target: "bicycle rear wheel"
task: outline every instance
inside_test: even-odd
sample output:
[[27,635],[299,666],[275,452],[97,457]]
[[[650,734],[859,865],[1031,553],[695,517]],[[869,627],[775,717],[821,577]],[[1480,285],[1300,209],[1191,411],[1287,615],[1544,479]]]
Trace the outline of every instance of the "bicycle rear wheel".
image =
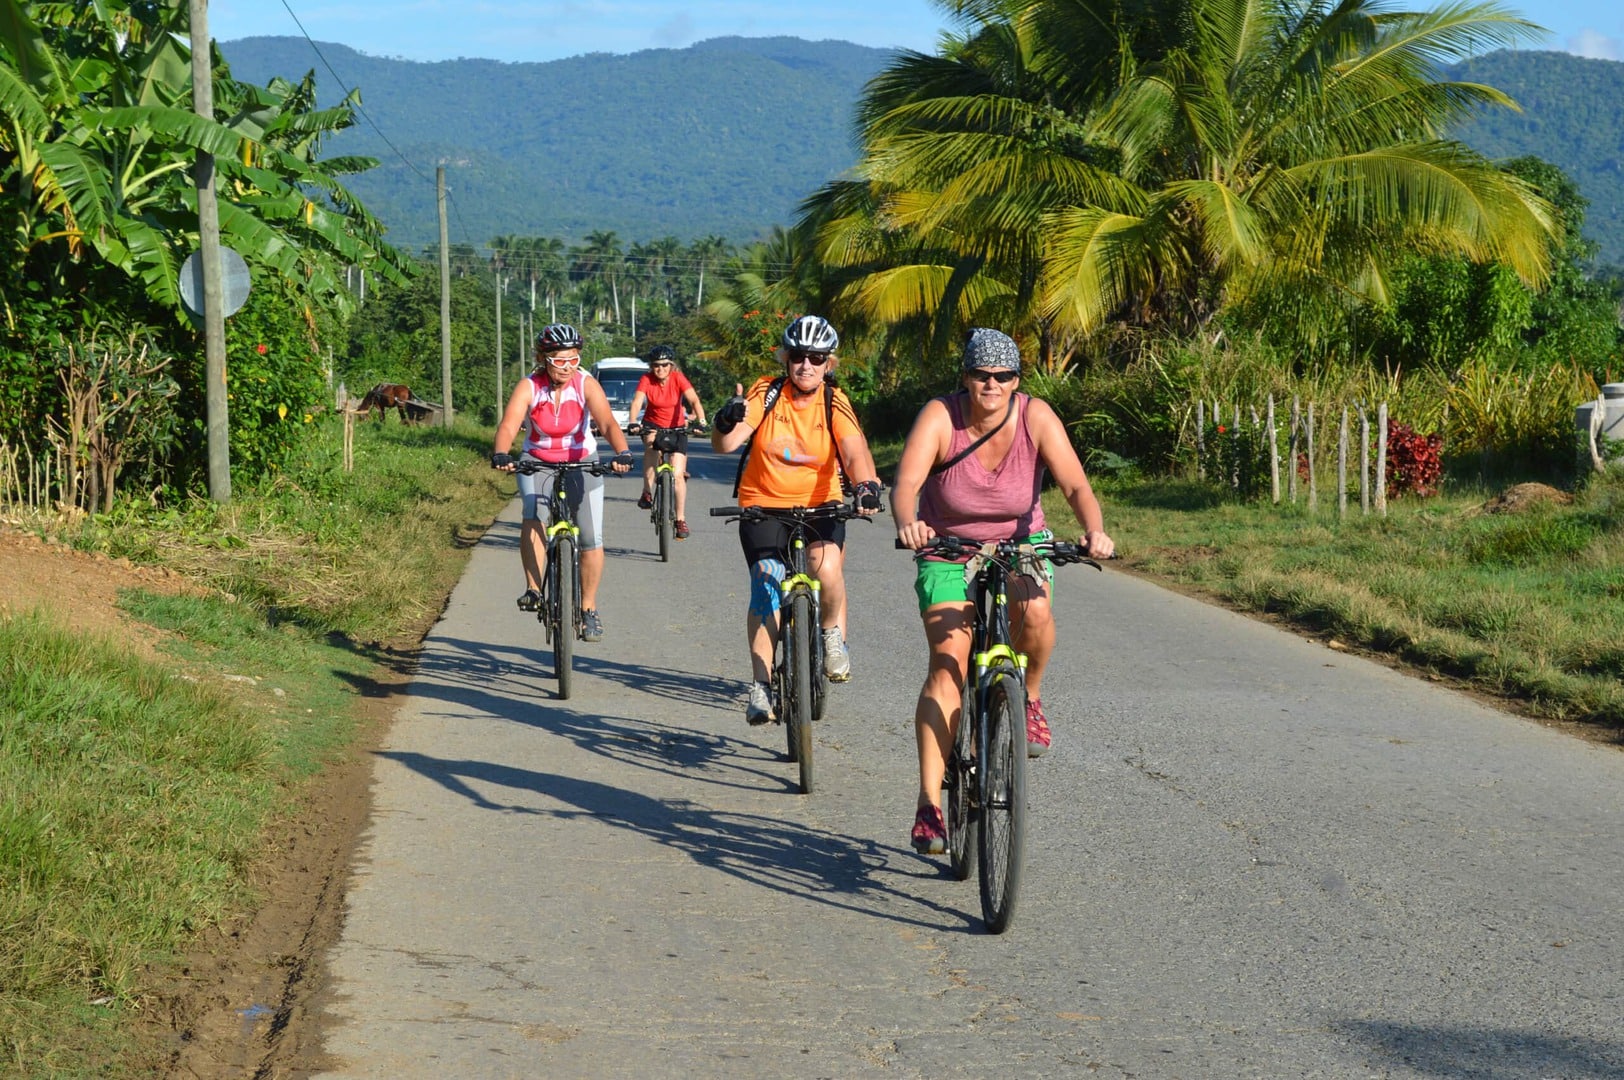
[[662,563],[669,560],[674,537],[675,503],[674,482],[671,468],[662,467],[657,473],[655,499],[655,510],[659,552]]
[[972,708],[961,708],[953,746],[950,752],[944,779],[945,795],[944,801],[950,868],[955,879],[961,881],[967,880],[977,860],[977,830],[975,796],[977,777],[975,764],[976,728]]
[[560,536],[555,540],[548,572],[551,579],[552,615],[552,628],[555,672],[560,700],[571,697],[573,657],[576,633],[575,612],[577,601],[575,594],[575,570],[576,554],[573,540],[567,536]]
[[982,911],[989,933],[1002,933],[1008,928],[1015,910],[1022,870],[1026,808],[1025,686],[1014,669],[993,670],[986,685],[983,720],[986,736],[979,814],[979,870]]
[[785,623],[788,696],[785,721],[799,767],[801,792],[810,795],[814,786],[812,735],[811,649],[810,636],[814,631],[809,597],[802,591],[791,598]]

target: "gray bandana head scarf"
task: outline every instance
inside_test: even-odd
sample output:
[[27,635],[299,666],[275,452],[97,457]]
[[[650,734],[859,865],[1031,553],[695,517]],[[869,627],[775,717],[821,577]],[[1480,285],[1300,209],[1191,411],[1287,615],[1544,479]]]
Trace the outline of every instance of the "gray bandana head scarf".
[[966,371],[975,369],[994,370],[1005,369],[1019,372],[1021,368],[1021,359],[1018,346],[1009,336],[997,330],[983,327],[978,327],[971,330],[966,342],[962,359],[962,368]]

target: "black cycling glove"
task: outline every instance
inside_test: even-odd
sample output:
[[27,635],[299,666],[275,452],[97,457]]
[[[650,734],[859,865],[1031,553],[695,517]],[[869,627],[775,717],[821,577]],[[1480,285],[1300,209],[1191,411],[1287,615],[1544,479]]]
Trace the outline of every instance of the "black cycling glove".
[[719,410],[712,419],[712,424],[715,430],[724,435],[730,432],[746,417],[746,402],[744,398],[739,396],[734,396]]
[[881,486],[878,481],[868,480],[856,484],[853,489],[858,508],[866,510],[880,510],[882,505],[880,496]]
[[634,458],[632,453],[628,450],[620,453],[615,456],[613,460],[613,464],[618,465],[623,465],[630,468],[634,465]]
[[500,469],[515,464],[514,458],[510,454],[501,452],[493,452],[490,459],[492,468]]

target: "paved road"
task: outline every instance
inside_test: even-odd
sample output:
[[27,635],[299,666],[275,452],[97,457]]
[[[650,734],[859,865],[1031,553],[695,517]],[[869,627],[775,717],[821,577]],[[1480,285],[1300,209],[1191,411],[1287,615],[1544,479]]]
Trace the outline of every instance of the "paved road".
[[342,942],[328,955],[324,1046],[343,1077],[978,1077],[1015,1069],[1023,1076],[1588,1078],[1624,1076],[1624,943],[1616,912],[1624,892],[1624,757],[1491,710],[1466,698],[1113,572],[1065,569],[1060,590],[1061,645],[1045,695],[1058,743],[1032,770],[1033,836],[1018,923],[1001,938],[982,934],[975,890],[907,847],[915,787],[910,712],[924,657],[905,556],[892,550],[889,522],[851,528],[853,682],[836,689],[817,740],[820,791],[798,796],[778,728],[751,729],[742,722],[744,573],[732,529],[702,512],[727,500],[732,461],[696,456],[694,536],[662,567],[633,480],[609,481],[605,641],[581,648],[574,698],[555,701],[537,624],[517,614],[516,503],[481,544],[422,656],[421,671],[377,761],[375,817],[356,867]]

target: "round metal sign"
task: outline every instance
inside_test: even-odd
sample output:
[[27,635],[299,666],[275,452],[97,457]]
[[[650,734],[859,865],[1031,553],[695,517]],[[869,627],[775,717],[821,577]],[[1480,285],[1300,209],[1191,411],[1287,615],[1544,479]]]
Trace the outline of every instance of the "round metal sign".
[[[220,246],[220,259],[222,278],[223,316],[230,316],[239,310],[245,303],[250,291],[251,275],[248,266],[241,255],[229,247]],[[201,251],[195,251],[183,261],[179,276],[179,286],[184,307],[196,317],[203,317],[203,277]]]

